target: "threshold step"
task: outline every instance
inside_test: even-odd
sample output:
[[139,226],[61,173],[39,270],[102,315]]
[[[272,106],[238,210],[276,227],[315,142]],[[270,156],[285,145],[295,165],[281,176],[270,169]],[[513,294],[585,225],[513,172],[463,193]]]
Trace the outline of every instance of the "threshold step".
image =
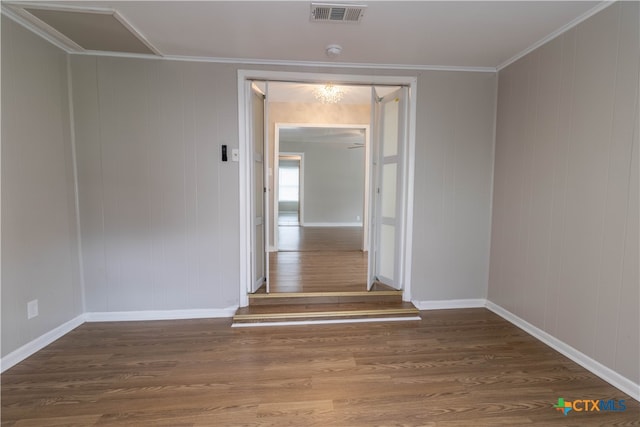
[[299,304],[319,304],[342,303],[373,302],[398,303],[402,302],[402,291],[394,291],[379,291],[331,292],[302,292],[294,293],[284,292],[267,294],[263,293],[249,295],[249,301],[251,306],[260,305],[276,305]]
[[391,303],[384,303],[304,304],[251,306],[238,309],[233,319],[233,323],[270,322],[317,320],[342,319],[362,319],[398,317],[414,317],[419,316],[419,310],[412,304],[407,302]]

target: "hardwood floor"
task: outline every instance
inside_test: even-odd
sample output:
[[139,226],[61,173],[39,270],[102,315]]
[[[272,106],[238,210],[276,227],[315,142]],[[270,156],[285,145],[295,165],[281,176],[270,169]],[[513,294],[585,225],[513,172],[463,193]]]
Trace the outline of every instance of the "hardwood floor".
[[[531,425],[560,426],[640,425],[639,403],[486,309],[423,311],[421,321],[406,322],[249,328],[229,328],[230,319],[212,319],[146,322],[87,323],[1,375],[2,406],[2,426],[81,426],[104,425],[170,426],[519,426]],[[560,396],[567,401],[582,399],[625,399],[625,412],[571,412],[566,416],[552,408]]]
[[367,252],[361,251],[363,227],[313,227],[279,226],[279,252],[269,253],[270,273],[270,292],[316,292],[361,291],[366,290]]
[[341,252],[323,251],[321,252],[273,252],[269,254],[270,264],[270,292],[319,292],[342,291],[366,291],[367,252],[357,251]]
[[288,226],[278,226],[278,247],[279,251],[293,251],[297,252],[318,251],[330,251],[334,252],[355,251],[361,251],[363,240],[363,227],[310,227]]

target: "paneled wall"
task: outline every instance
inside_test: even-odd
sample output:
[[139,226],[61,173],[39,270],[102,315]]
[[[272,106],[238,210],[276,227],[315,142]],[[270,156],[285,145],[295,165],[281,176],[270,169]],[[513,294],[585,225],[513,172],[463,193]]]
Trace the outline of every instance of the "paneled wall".
[[90,312],[218,308],[233,306],[238,302],[239,259],[238,216],[238,162],[221,162],[220,145],[227,144],[230,150],[238,147],[236,67],[224,65],[91,57],[72,57],[72,66],[77,144],[80,211],[86,285],[86,306]]
[[[72,145],[70,130],[66,54],[2,15],[2,167],[1,182],[2,204],[2,312],[2,357],[48,332],[83,313],[78,247],[73,170]],[[39,316],[27,320],[27,302],[38,299]]]
[[638,154],[639,6],[639,2],[618,2],[499,72],[495,181],[489,293],[490,300],[635,382],[640,384],[639,341],[640,334],[638,253]]
[[486,297],[488,278],[494,128],[496,76],[488,73],[425,72],[419,77],[418,94],[418,109],[415,169],[413,254],[412,276],[413,298],[423,301],[462,299],[482,299]]
[[[239,302],[239,283],[238,163],[220,161],[219,146],[224,143],[231,149],[238,146],[237,91],[237,65],[178,62],[118,58],[72,57],[81,225],[85,275],[87,312],[211,308],[225,308]],[[487,73],[445,72],[421,72],[419,79],[413,266],[414,299],[480,298],[486,296],[489,243],[489,223],[495,88],[495,75]],[[285,109],[272,106],[269,117],[278,122],[310,122],[308,115],[284,114]],[[331,123],[368,123],[368,105],[362,112],[363,121],[345,113],[331,115]],[[371,74],[372,70],[334,70],[338,73]],[[408,74],[385,69],[381,74]],[[288,68],[282,70],[308,72],[313,70]]]

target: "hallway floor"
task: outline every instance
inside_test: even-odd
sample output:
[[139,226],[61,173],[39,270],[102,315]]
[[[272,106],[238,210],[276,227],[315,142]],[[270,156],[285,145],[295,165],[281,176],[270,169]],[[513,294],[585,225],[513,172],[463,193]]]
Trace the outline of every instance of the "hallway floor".
[[314,227],[278,226],[279,252],[269,253],[270,273],[270,292],[319,292],[362,291],[366,290],[366,281],[368,254],[362,251],[363,227]]

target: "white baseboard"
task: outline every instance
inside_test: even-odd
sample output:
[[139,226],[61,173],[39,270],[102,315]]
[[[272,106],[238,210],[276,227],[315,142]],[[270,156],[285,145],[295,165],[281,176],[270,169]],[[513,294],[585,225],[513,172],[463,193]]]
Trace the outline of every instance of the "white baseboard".
[[422,301],[411,301],[419,310],[428,310],[449,309],[472,308],[484,308],[486,304],[486,299],[456,299],[454,300],[444,300]]
[[360,222],[306,222],[300,225],[304,227],[362,227],[364,223]]
[[637,384],[576,349],[567,344],[555,337],[533,325],[491,301],[487,301],[486,308],[490,310],[549,346],[604,380],[634,398],[635,400],[640,401],[640,384]]
[[65,335],[85,322],[128,321],[172,320],[183,319],[214,318],[228,318],[233,317],[237,309],[237,305],[221,309],[203,309],[169,310],[136,311],[118,312],[93,312],[82,314],[44,334],[3,357],[0,361],[0,372],[3,372]]
[[174,310],[159,310],[137,311],[103,312],[90,312],[85,314],[86,322],[128,321],[174,320],[183,319],[216,318],[224,318],[233,317],[238,307],[233,306],[221,309],[196,309]]
[[0,361],[0,372],[7,370],[63,336],[71,331],[85,322],[84,315],[80,315],[33,340],[3,357]]

